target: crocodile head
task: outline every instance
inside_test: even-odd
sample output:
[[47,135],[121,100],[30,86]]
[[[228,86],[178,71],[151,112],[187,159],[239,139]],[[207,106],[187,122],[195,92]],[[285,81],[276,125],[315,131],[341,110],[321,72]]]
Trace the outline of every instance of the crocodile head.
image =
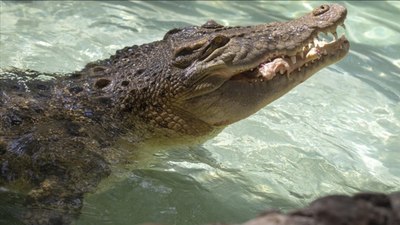
[[[168,72],[172,78],[169,96],[172,96],[165,105],[172,110],[172,115],[167,118],[157,118],[170,128],[179,132],[198,136],[220,130],[226,126],[249,116],[276,99],[283,95],[321,69],[341,59],[348,53],[349,44],[344,36],[338,38],[336,32],[338,25],[343,25],[347,12],[343,6],[334,4],[319,6],[304,16],[287,22],[277,22],[252,26],[240,27],[225,27],[213,21],[209,21],[203,25],[170,30],[164,37],[163,41],[172,51],[167,55],[170,60]],[[319,38],[320,33],[324,33],[328,36],[332,34],[332,41],[324,41]]]

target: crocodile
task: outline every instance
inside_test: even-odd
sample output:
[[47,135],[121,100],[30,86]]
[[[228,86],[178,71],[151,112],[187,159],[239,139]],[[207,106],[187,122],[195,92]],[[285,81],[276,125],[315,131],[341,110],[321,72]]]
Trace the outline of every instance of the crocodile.
[[[349,43],[345,36],[337,37],[337,27],[344,24],[347,12],[344,6],[336,4],[319,6],[303,16],[286,22],[277,22],[248,26],[223,26],[212,20],[200,26],[193,26],[172,29],[166,33],[162,40],[138,46],[125,47],[106,59],[88,63],[82,70],[65,74],[49,74],[31,70],[8,69],[2,71],[0,79],[0,182],[1,192],[13,193],[22,205],[15,218],[27,224],[69,224],[78,216],[83,204],[83,194],[94,191],[100,182],[111,174],[113,164],[126,163],[129,154],[139,151],[142,145],[167,145],[171,144],[188,145],[200,143],[216,135],[227,126],[249,116],[286,93],[321,69],[342,59],[349,52]],[[320,39],[322,33],[331,35],[332,41]]]

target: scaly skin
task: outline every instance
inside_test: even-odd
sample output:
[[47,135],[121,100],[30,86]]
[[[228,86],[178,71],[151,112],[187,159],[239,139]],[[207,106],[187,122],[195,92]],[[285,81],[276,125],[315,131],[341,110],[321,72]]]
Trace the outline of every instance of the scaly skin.
[[[211,20],[204,25],[170,30],[162,40],[139,46],[126,47],[107,59],[88,64],[82,71],[62,76],[31,71],[9,70],[2,73],[0,80],[0,185],[9,190],[15,191],[24,196],[26,211],[17,216],[29,224],[68,224],[82,206],[83,194],[92,191],[102,179],[110,174],[110,165],[119,162],[130,153],[114,147],[116,141],[130,145],[132,150],[142,143],[166,142],[177,144],[199,143],[216,134],[226,126],[247,117],[284,94],[319,70],[341,59],[347,54],[349,47],[347,40],[343,37],[329,44],[305,48],[321,32],[334,32],[344,21],[347,12],[344,7],[335,4],[321,6],[304,16],[288,22],[266,24],[244,27],[224,27]],[[39,75],[50,75],[53,79],[45,81],[39,79]]]

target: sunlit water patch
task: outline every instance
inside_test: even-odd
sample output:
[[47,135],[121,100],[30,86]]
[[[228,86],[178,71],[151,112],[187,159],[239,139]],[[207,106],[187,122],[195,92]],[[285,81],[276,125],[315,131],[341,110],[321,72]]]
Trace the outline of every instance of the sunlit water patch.
[[[343,4],[349,9],[346,32],[351,44],[351,52],[343,61],[324,70],[288,94],[249,118],[227,128],[219,135],[202,146],[156,153],[149,161],[139,163],[133,168],[104,183],[102,190],[87,196],[83,213],[77,224],[136,224],[149,221],[171,224],[202,224],[213,221],[240,222],[254,216],[264,209],[275,208],[287,210],[303,206],[319,196],[336,193],[352,193],[360,191],[374,191],[387,192],[400,191],[400,27],[397,21],[400,4],[396,2],[359,2],[351,1]],[[0,3],[0,68],[12,66],[50,72],[67,72],[79,69],[88,62],[107,57],[122,47],[161,39],[168,29],[194,24],[199,25],[212,18],[224,25],[245,25],[293,18],[302,15],[320,2],[231,2],[195,1],[159,2],[96,2],[92,1],[44,2],[35,1],[20,3],[6,1]]]

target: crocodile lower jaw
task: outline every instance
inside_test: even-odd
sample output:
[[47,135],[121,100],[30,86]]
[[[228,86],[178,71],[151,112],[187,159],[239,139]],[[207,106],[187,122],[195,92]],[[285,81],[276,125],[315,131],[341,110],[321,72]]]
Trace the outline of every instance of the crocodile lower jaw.
[[343,34],[340,38],[337,38],[336,31],[333,34],[335,38],[332,42],[320,41],[316,37],[310,42],[304,45],[301,50],[289,55],[282,55],[279,57],[270,58],[254,67],[231,77],[231,80],[242,80],[250,82],[263,82],[271,80],[279,75],[284,75],[288,77],[293,76],[297,73],[305,73],[311,67],[324,67],[337,61],[344,57],[348,51],[349,47],[349,43]]

